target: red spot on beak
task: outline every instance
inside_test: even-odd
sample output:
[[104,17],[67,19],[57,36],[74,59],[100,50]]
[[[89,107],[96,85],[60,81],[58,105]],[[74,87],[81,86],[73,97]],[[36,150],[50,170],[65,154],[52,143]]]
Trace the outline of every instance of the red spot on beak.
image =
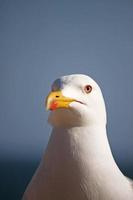
[[50,110],[55,110],[57,107],[58,103],[55,101],[53,101],[50,106]]

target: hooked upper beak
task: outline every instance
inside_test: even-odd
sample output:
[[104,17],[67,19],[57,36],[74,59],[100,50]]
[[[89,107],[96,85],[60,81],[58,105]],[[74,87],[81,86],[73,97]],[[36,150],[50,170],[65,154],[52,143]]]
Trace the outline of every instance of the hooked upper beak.
[[59,108],[69,108],[69,104],[74,101],[76,101],[75,99],[63,96],[62,92],[60,91],[53,91],[49,93],[46,99],[45,105],[47,110],[55,110]]

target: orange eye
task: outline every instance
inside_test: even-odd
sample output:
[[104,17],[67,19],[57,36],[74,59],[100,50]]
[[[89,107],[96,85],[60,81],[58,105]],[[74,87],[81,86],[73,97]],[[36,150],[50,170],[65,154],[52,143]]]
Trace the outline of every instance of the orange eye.
[[84,91],[87,93],[90,93],[92,90],[92,86],[91,85],[87,85],[84,87]]

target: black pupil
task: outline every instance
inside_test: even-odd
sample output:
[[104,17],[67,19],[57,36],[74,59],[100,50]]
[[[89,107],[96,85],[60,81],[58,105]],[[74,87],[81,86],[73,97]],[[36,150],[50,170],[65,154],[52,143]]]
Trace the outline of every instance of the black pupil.
[[88,86],[85,88],[88,90],[91,88]]

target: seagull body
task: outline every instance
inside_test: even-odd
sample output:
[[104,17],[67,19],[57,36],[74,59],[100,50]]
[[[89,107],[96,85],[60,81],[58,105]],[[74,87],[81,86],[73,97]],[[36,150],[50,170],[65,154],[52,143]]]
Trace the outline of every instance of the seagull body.
[[132,183],[122,174],[114,160],[108,141],[106,130],[106,110],[101,90],[95,81],[89,77],[84,75],[71,75],[67,76],[63,76],[55,81],[52,86],[52,91],[48,96],[46,100],[46,108],[52,110],[49,117],[49,122],[53,127],[50,139],[44,155],[38,168],[27,188],[23,196],[23,200],[133,200],[133,189],[131,185]]

